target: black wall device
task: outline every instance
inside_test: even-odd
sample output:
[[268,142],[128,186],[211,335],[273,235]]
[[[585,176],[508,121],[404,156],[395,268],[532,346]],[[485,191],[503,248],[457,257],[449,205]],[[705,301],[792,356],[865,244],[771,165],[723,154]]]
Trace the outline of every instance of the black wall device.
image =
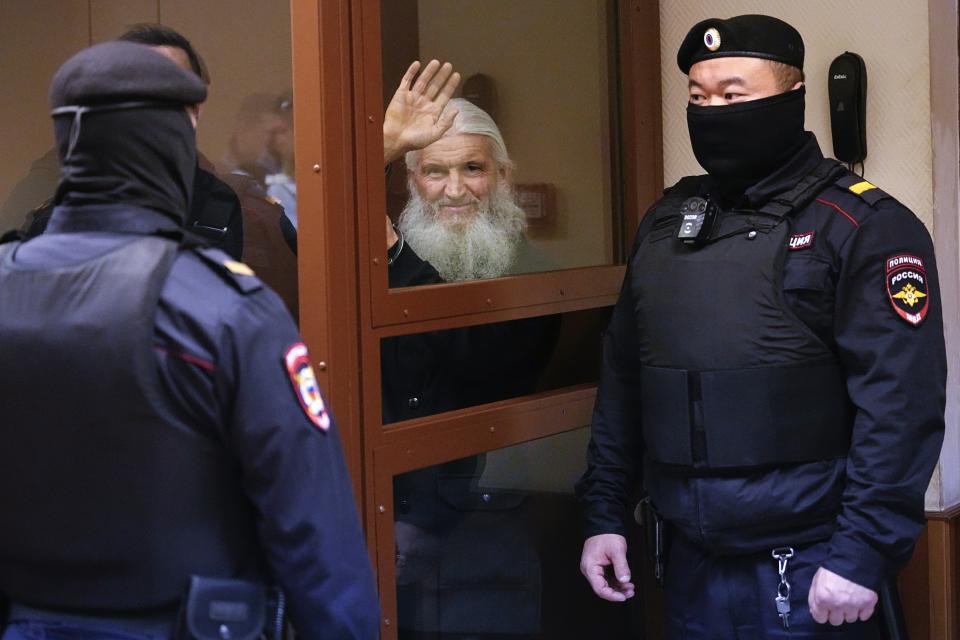
[[834,155],[838,160],[851,164],[862,163],[867,154],[866,133],[866,110],[867,76],[864,61],[858,54],[845,52],[833,60],[829,68],[828,89],[831,117],[831,125]]

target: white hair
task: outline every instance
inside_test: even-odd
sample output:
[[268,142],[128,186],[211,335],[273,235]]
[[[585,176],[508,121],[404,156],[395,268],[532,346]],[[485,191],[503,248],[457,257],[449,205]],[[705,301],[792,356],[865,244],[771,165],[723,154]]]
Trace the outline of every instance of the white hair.
[[[460,98],[452,98],[444,108],[444,114],[453,108],[458,110],[451,127],[441,137],[450,137],[458,135],[480,135],[487,138],[492,157],[500,169],[512,169],[513,164],[509,157],[503,137],[498,127],[489,114],[466,99]],[[413,150],[406,153],[405,158],[406,166],[409,171],[415,170],[418,159],[419,150]]]

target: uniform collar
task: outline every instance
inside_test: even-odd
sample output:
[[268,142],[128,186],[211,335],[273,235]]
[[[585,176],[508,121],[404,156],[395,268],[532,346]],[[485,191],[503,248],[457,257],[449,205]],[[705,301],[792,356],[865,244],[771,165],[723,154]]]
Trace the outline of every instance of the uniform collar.
[[46,233],[66,233],[95,231],[140,234],[150,234],[158,232],[172,232],[181,231],[183,227],[167,215],[148,208],[117,203],[113,204],[75,206],[58,205],[54,208]]
[[806,132],[807,138],[801,147],[788,161],[777,170],[756,184],[747,189],[741,198],[741,202],[746,208],[755,209],[759,208],[776,196],[793,188],[800,179],[814,171],[824,158],[816,138],[812,132]]

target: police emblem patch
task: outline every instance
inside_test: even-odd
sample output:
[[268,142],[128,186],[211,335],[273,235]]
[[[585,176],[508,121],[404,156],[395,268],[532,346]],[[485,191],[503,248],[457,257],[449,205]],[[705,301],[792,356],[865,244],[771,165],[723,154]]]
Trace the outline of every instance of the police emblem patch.
[[284,362],[296,395],[303,409],[307,416],[315,426],[324,431],[329,429],[331,421],[325,407],[314,371],[310,363],[307,348],[303,343],[294,343],[286,352],[284,356]]
[[789,250],[802,250],[811,247],[816,233],[813,230],[808,232],[800,233],[792,235],[789,242]]
[[907,254],[899,254],[886,259],[886,287],[889,299],[896,313],[909,324],[916,326],[922,323],[926,316],[929,308],[928,285],[924,264],[921,258]]

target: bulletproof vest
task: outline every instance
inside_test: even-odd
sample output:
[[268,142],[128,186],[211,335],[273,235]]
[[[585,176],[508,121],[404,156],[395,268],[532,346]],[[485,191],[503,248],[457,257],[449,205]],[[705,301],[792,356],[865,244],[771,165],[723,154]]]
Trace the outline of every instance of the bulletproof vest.
[[256,574],[260,556],[250,506],[242,493],[238,469],[221,443],[170,418],[154,352],[154,323],[161,289],[179,249],[177,242],[153,236],[131,236],[131,240],[106,254],[80,263],[43,269],[17,265],[13,258],[19,244],[0,245],[0,412],[3,424],[0,458],[0,591],[13,601],[50,609],[115,612],[152,609],[175,605],[184,592],[191,574],[224,576]]
[[788,309],[783,292],[783,269],[792,227],[791,213],[805,206],[844,172],[836,161],[826,160],[793,189],[756,210],[721,210],[705,243],[696,246],[677,239],[682,222],[681,207],[689,197],[706,195],[704,178],[685,178],[661,200],[650,214],[656,217],[651,231],[644,237],[631,266],[641,363],[641,412],[643,436],[649,458],[656,463],[697,470],[765,466],[843,457],[849,447],[852,413],[841,366],[835,354]]

